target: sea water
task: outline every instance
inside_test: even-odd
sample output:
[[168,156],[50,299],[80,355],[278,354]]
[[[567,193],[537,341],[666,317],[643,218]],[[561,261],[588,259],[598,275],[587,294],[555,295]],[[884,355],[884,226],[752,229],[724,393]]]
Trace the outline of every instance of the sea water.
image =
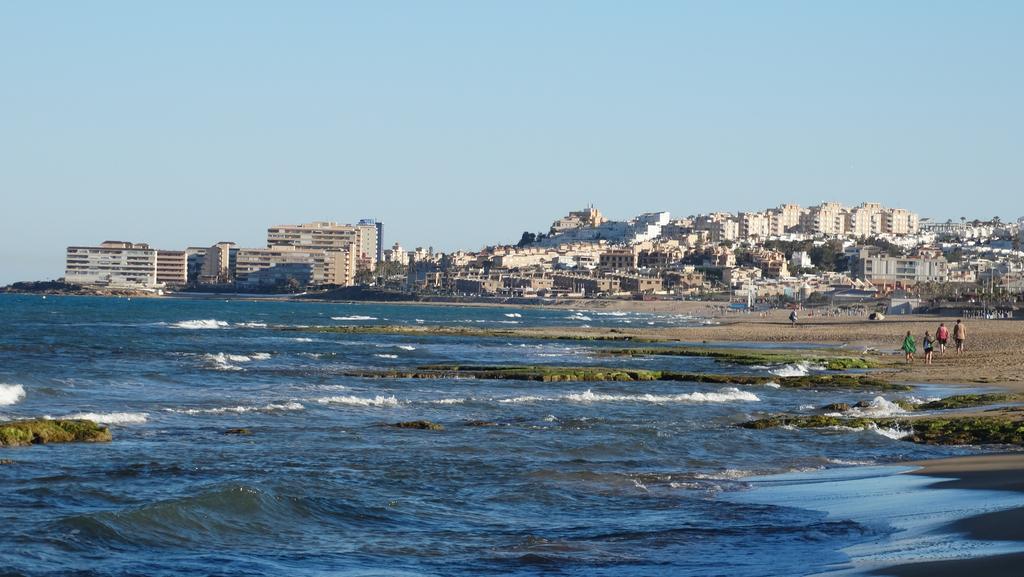
[[[593,365],[765,375],[820,371],[814,366],[749,367],[687,357],[603,357],[599,349],[623,343],[458,336],[319,333],[290,330],[309,326],[428,325],[484,327],[687,326],[704,322],[690,316],[548,309],[73,297],[0,296],[0,419],[83,417],[109,425],[114,442],[0,449],[0,457],[15,463],[0,466],[0,572],[29,575],[367,575],[800,575],[843,566],[858,545],[886,542],[901,527],[852,510],[832,513],[766,490],[759,498],[755,475],[822,471],[968,453],[969,448],[919,446],[899,439],[905,432],[872,430],[745,430],[735,424],[774,412],[808,413],[827,403],[872,400],[877,409],[895,411],[891,394],[782,389],[776,386],[723,386],[681,382],[548,383],[467,379],[378,379],[346,377],[353,370],[405,368],[437,363]],[[441,424],[444,431],[398,430],[386,424],[423,418]],[[252,435],[226,435],[226,429],[248,428]]]

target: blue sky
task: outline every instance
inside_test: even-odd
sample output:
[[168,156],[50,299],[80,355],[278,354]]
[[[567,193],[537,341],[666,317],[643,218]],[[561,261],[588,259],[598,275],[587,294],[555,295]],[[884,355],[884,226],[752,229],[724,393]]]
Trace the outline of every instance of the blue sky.
[[171,249],[228,240],[259,247],[272,224],[324,219],[349,221],[371,216],[385,221],[385,242],[449,250],[517,240],[524,229],[543,230],[559,215],[592,202],[613,218],[662,209],[674,214],[763,208],[784,202],[879,201],[943,219],[1024,216],[1024,73],[1024,2],[360,2],[97,2],[0,2],[0,282],[61,276],[64,246],[119,238]]

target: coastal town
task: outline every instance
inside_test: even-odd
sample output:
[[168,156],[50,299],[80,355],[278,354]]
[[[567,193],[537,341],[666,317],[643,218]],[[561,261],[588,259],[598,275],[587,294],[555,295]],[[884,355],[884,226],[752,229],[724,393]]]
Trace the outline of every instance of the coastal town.
[[930,307],[977,308],[981,314],[1012,314],[1024,289],[1024,253],[1019,246],[1024,220],[929,220],[910,210],[869,203],[849,207],[833,201],[806,208],[790,203],[757,212],[718,212],[673,219],[669,212],[647,212],[625,220],[611,220],[593,205],[554,220],[547,232],[524,232],[517,242],[484,247],[477,251],[441,252],[421,247],[409,251],[396,242],[385,249],[383,222],[367,218],[353,225],[327,221],[268,227],[265,246],[249,248],[230,242],[173,250],[155,249],[144,243],[112,241],[67,248],[64,284],[90,291],[257,293],[322,293],[360,286],[378,296],[514,299],[521,303],[561,298],[693,299],[726,300],[738,308],[753,308],[759,304],[824,303],[839,308],[884,298],[887,312],[908,313]]

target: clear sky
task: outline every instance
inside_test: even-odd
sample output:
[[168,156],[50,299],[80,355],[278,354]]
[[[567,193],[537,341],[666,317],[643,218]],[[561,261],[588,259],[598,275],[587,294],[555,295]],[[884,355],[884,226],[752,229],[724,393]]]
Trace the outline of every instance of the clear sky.
[[372,217],[385,221],[385,242],[450,250],[518,240],[522,230],[545,230],[556,217],[592,202],[613,219],[659,209],[678,215],[766,208],[783,202],[878,201],[938,218],[1018,218],[1024,207],[1024,2],[854,1],[766,2],[474,1],[246,2],[0,1],[0,282],[61,277],[65,246],[118,238],[170,249],[229,240],[260,247],[270,224]]

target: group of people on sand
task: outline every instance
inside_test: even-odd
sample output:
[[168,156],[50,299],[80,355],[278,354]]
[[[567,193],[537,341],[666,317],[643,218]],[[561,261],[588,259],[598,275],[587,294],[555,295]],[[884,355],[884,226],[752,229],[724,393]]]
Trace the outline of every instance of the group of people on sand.
[[[927,330],[923,338],[922,344],[925,364],[931,364],[934,351],[937,347],[940,355],[945,352],[947,343],[950,337],[950,330],[941,322],[933,338]],[[957,354],[963,354],[966,337],[966,329],[962,319],[958,319],[953,327],[952,336]],[[907,363],[912,363],[917,350],[917,345],[912,333],[908,330],[901,347],[905,354]]]

